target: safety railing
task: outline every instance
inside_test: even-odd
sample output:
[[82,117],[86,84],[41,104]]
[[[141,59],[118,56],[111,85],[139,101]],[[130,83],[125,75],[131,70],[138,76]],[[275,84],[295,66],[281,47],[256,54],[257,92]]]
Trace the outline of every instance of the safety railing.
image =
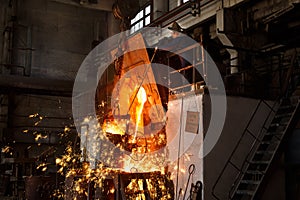
[[[270,118],[273,117],[272,114],[275,114],[279,106],[281,101],[277,100],[277,102],[276,100],[271,108],[269,105],[270,104],[266,104],[270,110],[269,111],[267,116],[263,123],[262,127],[257,136],[252,133],[249,134],[254,137],[254,141],[253,141],[250,149],[247,155],[245,160],[243,162],[231,188],[228,194],[229,195],[229,199],[232,199],[233,194],[236,189],[237,185],[237,183],[245,173],[246,172],[242,170],[245,169],[246,169],[250,163],[250,161],[253,155],[254,155],[254,151],[256,150],[257,144],[262,142],[261,140],[262,136],[268,129],[268,121],[270,124]],[[267,103],[263,101],[264,100],[261,100],[265,103]],[[248,129],[245,131],[249,131]]]
[[[292,80],[297,73],[295,73],[297,66],[295,69],[294,65],[297,55],[296,51],[291,60],[290,67],[288,68],[288,72],[284,82],[282,84],[284,88],[282,89],[281,93],[274,102],[271,107],[265,100],[261,99],[257,105],[246,126],[237,143],[224,166],[214,185],[213,184],[212,193],[213,197],[219,200],[219,198],[216,193],[216,188],[225,172],[228,166],[233,166],[238,172],[228,193],[228,198],[231,199],[237,186],[238,186],[238,182],[245,173],[243,170],[247,168],[250,163],[249,161],[253,155],[256,146],[258,142],[261,142],[260,138],[261,138],[263,134],[267,131],[269,123],[271,122],[272,113],[275,115],[278,108],[281,102],[281,99],[291,96],[292,91],[288,88],[293,84]],[[243,139],[247,133],[252,136],[254,140],[251,145],[251,147],[246,156],[246,157],[240,167],[233,163],[232,160],[241,143]],[[257,135],[256,135],[249,130],[249,128],[257,113],[262,105],[266,105],[269,109],[268,113],[262,125],[260,130]]]
[[[271,107],[269,103],[262,99],[258,102],[258,103],[253,112],[243,132],[240,136],[233,150],[224,166],[215,183],[212,188],[212,194],[215,199],[220,200],[221,198],[217,196],[216,192],[216,188],[220,181],[226,170],[230,165],[236,170],[238,174],[233,183],[233,185],[236,185],[236,183],[240,178],[243,174],[243,170],[248,162],[247,162],[253,151],[256,142],[259,141],[260,136],[263,132],[264,128],[267,127],[267,123],[270,122],[270,118],[272,117],[272,113],[275,113],[276,111],[277,106],[279,105],[279,101],[275,101]],[[249,152],[248,153],[246,158],[241,166],[242,167],[239,167],[234,163],[232,161],[233,158],[240,146],[244,137],[247,135],[245,134],[248,134],[254,138],[254,141]],[[266,106],[269,110],[267,116],[262,125],[260,132],[256,135],[249,129],[251,124],[262,107],[262,106]],[[232,186],[228,195],[230,196],[233,190]]]

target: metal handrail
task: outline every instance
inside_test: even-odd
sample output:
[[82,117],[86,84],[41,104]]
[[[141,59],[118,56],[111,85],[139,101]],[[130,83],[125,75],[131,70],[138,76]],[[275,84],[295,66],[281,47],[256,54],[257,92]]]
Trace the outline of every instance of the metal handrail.
[[212,194],[216,199],[220,200],[220,199],[215,193],[215,189],[219,182],[226,169],[229,164],[231,164],[231,159],[236,151],[238,147],[246,133],[251,123],[254,118],[254,117],[259,109],[260,106],[263,101],[264,100],[260,100],[256,107],[247,124],[246,127],[243,132],[237,143],[237,144],[230,155],[229,158],[224,166],[215,183],[212,188]]
[[255,140],[252,145],[250,150],[246,157],[246,158],[240,168],[235,165],[231,162],[231,160],[236,152],[241,143],[242,139],[243,139],[247,132],[249,132],[249,127],[251,124],[259,109],[262,105],[266,105],[270,110],[262,126],[263,127],[265,127],[266,124],[270,118],[271,114],[276,112],[274,108],[275,108],[278,102],[279,101],[275,101],[273,105],[271,107],[265,100],[261,99],[257,105],[252,115],[238,141],[235,147],[229,157],[220,174],[217,179],[217,180],[212,189],[212,194],[216,199],[220,200],[220,199],[215,193],[215,189],[229,164],[231,164],[235,169],[239,171],[239,173],[237,176],[231,189],[230,188],[229,196],[229,198],[233,187],[236,183],[236,182],[241,176],[243,171],[242,170],[247,162],[248,160],[248,158],[251,154],[256,142],[259,141],[259,136],[264,132],[261,130],[257,137],[254,135],[250,133],[251,136],[255,138]]
[[[220,199],[215,193],[215,189],[226,169],[229,164],[233,165],[239,172],[228,194],[229,199],[232,199],[232,192],[235,191],[237,182],[245,172],[242,171],[247,163],[249,164],[249,160],[248,162],[250,156],[253,152],[253,150],[257,141],[259,141],[259,137],[264,133],[263,130],[270,117],[272,112],[276,113],[274,109],[277,104],[280,104],[280,99],[282,99],[282,97],[289,96],[287,86],[281,95],[280,94],[274,103],[272,107],[262,99],[260,101],[257,105],[243,133],[239,139],[234,149],[230,155],[229,158],[226,163],[217,179],[217,180],[213,186],[212,190],[212,194],[216,199],[220,200]],[[243,137],[245,136],[248,129],[262,102],[270,108],[270,110],[268,116],[267,116],[257,137],[252,134],[251,134],[255,139],[248,154],[247,155],[240,169],[231,162],[231,160],[241,142]],[[288,77],[285,79],[288,85],[292,77],[294,68],[293,65],[295,57],[295,55],[292,60],[290,69],[290,73],[288,73]]]
[[249,165],[249,159],[252,154],[253,157],[253,152],[254,148],[257,143],[262,141],[258,138],[260,138],[264,132],[263,130],[266,126],[266,124],[270,118],[272,113],[276,113],[277,112],[273,109],[277,106],[276,105],[280,104],[278,99],[275,101],[272,107],[271,107],[263,100],[262,100],[270,109],[270,110],[262,126],[262,128],[259,133],[257,137],[254,137],[255,140],[253,142],[251,146],[250,150],[247,155],[246,158],[242,164],[240,170],[239,169],[239,174],[237,175],[235,180],[228,194],[229,195],[229,199],[232,199],[232,194],[235,190],[236,188],[236,184],[239,179],[245,174],[245,171],[242,170],[245,169],[246,164]]
[[[289,124],[291,123],[291,120],[292,122],[294,118],[295,120],[294,116],[295,118],[295,113],[299,112],[299,99],[298,102],[296,106],[295,105],[295,110],[293,111],[292,118],[289,119]],[[286,131],[284,132],[289,132],[286,130],[288,130],[290,125],[288,125],[284,130]],[[263,177],[266,173],[267,172],[261,172],[261,174]],[[229,193],[229,199],[233,199],[233,196],[230,196],[231,194]],[[251,160],[252,158],[253,160],[254,155],[253,153]],[[266,170],[267,170],[270,165],[271,164],[269,164]],[[274,157],[274,154],[271,159],[271,161]],[[248,159],[245,161],[249,163]],[[275,152],[277,150],[276,148]],[[243,174],[245,174],[244,172]],[[233,191],[235,191],[234,189]]]
[[[240,178],[246,173],[242,171],[244,168],[245,170],[245,166],[247,163],[249,167],[249,160],[253,158],[254,154],[253,153],[254,148],[257,142],[262,142],[258,139],[259,138],[261,137],[264,132],[263,130],[266,129],[266,123],[269,119],[271,115],[272,112],[274,112],[274,108],[277,104],[278,102],[279,106],[281,102],[279,101],[282,97],[280,95],[274,103],[267,117],[264,122],[259,134],[258,133],[258,138],[255,139],[251,147],[249,152],[246,157],[241,167],[241,170],[239,173],[236,178],[233,185],[228,194],[229,195],[229,199],[232,199],[232,195],[233,193],[236,189],[236,185],[235,185]],[[295,54],[292,56],[292,60],[291,62],[292,66],[289,69],[288,77],[287,77],[284,90],[286,94],[282,94],[282,96],[289,96],[287,88],[288,88],[289,81],[291,80],[294,68],[293,64],[296,55]],[[251,154],[253,156],[250,158]]]

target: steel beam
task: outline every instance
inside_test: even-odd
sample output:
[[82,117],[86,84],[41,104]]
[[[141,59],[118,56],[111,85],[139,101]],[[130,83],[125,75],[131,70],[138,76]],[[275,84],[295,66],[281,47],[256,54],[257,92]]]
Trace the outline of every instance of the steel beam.
[[72,94],[73,85],[73,81],[62,80],[48,79],[29,77],[20,76],[6,75],[0,75],[0,92],[9,92],[14,91],[18,93],[42,94],[46,95],[61,96],[71,96]]
[[83,4],[77,3],[73,1],[69,0],[52,0],[52,2],[55,2],[70,5],[84,8],[91,9],[99,10],[104,11],[112,11],[112,6],[114,2],[113,0],[98,0],[100,1],[96,4],[95,4],[87,3],[89,2]]

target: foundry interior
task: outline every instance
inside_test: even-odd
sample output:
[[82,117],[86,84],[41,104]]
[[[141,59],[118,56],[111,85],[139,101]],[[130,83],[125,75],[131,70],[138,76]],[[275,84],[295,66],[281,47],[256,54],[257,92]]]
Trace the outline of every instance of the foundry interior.
[[300,108],[299,104],[300,90],[300,0],[0,0],[0,200],[228,200],[300,200]]

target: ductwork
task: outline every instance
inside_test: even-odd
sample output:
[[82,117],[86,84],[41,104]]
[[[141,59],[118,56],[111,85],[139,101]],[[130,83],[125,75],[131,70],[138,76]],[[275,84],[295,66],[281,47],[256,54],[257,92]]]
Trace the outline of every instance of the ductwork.
[[[217,11],[216,16],[216,28],[217,36],[223,45],[229,47],[234,47],[233,43],[231,41],[226,34],[225,27],[225,13],[224,9],[221,9]],[[238,72],[238,53],[235,49],[231,48],[227,48],[226,50],[230,55],[230,73],[233,74]]]

